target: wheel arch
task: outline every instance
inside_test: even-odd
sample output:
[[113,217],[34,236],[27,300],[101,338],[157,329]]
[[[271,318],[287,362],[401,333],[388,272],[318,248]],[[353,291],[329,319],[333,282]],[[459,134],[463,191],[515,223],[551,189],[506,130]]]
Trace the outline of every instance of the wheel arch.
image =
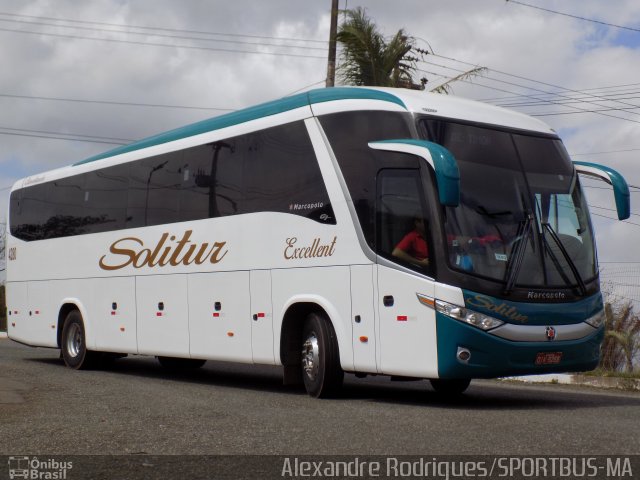
[[95,348],[95,342],[92,334],[92,330],[87,320],[87,313],[82,303],[77,298],[66,298],[60,302],[60,305],[58,309],[57,334],[57,344],[59,349],[61,347],[62,335],[65,321],[69,313],[76,310],[80,313],[83,322],[85,335],[85,340],[87,347]]
[[288,302],[283,309],[279,340],[279,357],[283,366],[297,366],[300,361],[302,333],[305,320],[310,313],[317,313],[326,317],[331,324],[336,334],[341,367],[345,370],[353,371],[353,358],[351,346],[351,335],[344,327],[351,325],[341,321],[341,317],[333,306],[319,297],[315,296],[297,297]]

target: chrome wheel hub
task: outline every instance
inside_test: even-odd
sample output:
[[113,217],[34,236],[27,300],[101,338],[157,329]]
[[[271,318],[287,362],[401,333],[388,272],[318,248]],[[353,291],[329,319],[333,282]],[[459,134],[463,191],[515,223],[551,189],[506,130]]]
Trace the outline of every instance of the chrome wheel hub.
[[80,327],[76,324],[70,325],[70,328],[66,340],[66,349],[70,356],[75,358],[79,355],[82,347],[82,333]]
[[302,353],[302,366],[305,373],[310,380],[314,381],[318,373],[319,365],[319,350],[318,341],[315,332],[311,332],[303,344]]

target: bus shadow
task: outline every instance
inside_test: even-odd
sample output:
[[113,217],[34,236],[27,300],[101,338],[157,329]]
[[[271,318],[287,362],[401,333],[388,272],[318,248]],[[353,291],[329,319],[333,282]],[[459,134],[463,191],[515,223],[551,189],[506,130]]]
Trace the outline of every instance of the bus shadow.
[[507,384],[498,381],[483,380],[473,382],[463,395],[453,396],[446,396],[433,391],[427,381],[411,382],[415,385],[407,386],[388,381],[386,385],[382,381],[379,385],[367,384],[345,384],[342,395],[345,398],[381,403],[399,404],[417,406],[426,406],[435,408],[483,411],[506,410],[568,410],[602,408],[609,408],[619,406],[640,406],[640,396],[618,395],[586,387],[571,387],[551,385]]
[[[474,410],[479,411],[508,410],[568,410],[598,408],[609,408],[617,406],[640,406],[640,396],[618,395],[588,387],[518,384],[486,380],[475,381],[462,396],[444,396],[432,390],[428,381],[395,382],[386,377],[369,377],[361,379],[346,373],[344,385],[331,401],[345,400],[448,409]],[[90,371],[100,375],[110,374],[161,380],[165,382],[187,383],[300,396],[307,396],[302,386],[283,386],[281,366],[260,366],[214,361],[208,361],[203,368],[192,370],[172,370],[164,368],[154,358],[133,356],[120,359]],[[27,360],[66,368],[60,358],[32,358]]]
[[[290,387],[282,385],[282,374],[281,367],[260,365],[256,366],[226,362],[208,361],[203,368],[189,369],[170,369],[162,367],[155,358],[146,356],[130,356],[105,363],[94,368],[82,371],[99,375],[110,374],[171,382],[217,386],[267,392],[306,395],[305,389],[298,387]],[[62,359],[44,358],[31,358],[30,361],[52,365],[57,365],[67,369]]]

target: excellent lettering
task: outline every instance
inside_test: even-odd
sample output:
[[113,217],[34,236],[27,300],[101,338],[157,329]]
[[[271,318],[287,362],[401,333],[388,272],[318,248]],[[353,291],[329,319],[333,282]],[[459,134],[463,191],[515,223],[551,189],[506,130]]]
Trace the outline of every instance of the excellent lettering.
[[287,260],[311,258],[328,257],[334,255],[337,238],[335,235],[331,242],[323,244],[320,238],[315,238],[310,246],[297,246],[298,241],[297,237],[286,238],[286,246],[284,252],[284,256]]
[[193,230],[187,230],[180,239],[176,240],[177,236],[163,233],[160,239],[153,248],[144,248],[144,243],[141,239],[134,237],[128,237],[117,240],[111,245],[109,250],[110,254],[102,256],[99,261],[100,268],[107,270],[117,270],[131,265],[135,268],[163,266],[169,265],[173,266],[194,264],[200,265],[208,261],[213,265],[219,262],[227,255],[226,242],[203,243],[199,244],[192,243],[190,239]]

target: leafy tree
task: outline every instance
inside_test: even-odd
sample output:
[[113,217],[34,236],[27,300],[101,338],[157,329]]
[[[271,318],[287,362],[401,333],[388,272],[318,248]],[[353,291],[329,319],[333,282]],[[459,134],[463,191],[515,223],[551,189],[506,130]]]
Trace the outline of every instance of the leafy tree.
[[623,371],[632,372],[634,368],[633,363],[635,358],[640,350],[640,317],[634,313],[632,302],[627,302],[614,304],[607,302],[605,305],[605,338],[602,347],[601,361],[600,365],[602,369],[613,371]]
[[419,57],[409,55],[415,47],[415,40],[408,36],[401,28],[388,42],[378,30],[377,26],[366,14],[366,10],[359,7],[355,9],[346,11],[347,18],[341,25],[337,35],[337,41],[343,46],[341,66],[338,71],[343,82],[350,85],[363,86],[403,87],[407,88],[424,89],[425,79],[416,84],[413,79],[417,71],[416,63]]
[[[342,82],[349,85],[368,86],[397,87],[424,90],[428,80],[423,77],[416,80],[420,72],[416,63],[432,52],[416,47],[416,40],[401,29],[387,41],[376,25],[367,15],[365,9],[359,7],[355,9],[345,11],[346,19],[341,25],[336,38],[342,46],[341,63],[338,72]],[[485,67],[478,67],[462,73],[433,89],[436,93],[451,93],[451,83],[478,75],[485,71]]]

